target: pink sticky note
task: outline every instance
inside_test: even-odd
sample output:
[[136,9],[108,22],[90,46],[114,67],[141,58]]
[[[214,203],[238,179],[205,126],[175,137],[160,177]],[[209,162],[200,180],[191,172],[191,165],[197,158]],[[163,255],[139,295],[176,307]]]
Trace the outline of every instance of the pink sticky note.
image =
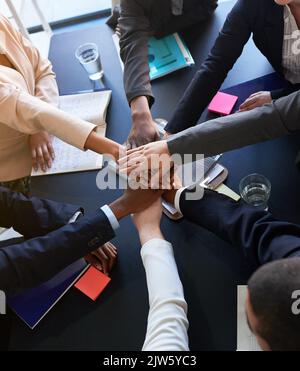
[[230,115],[239,97],[228,94],[220,92],[218,92],[213,99],[210,104],[208,108],[209,111],[223,115]]
[[88,270],[80,279],[75,285],[75,287],[83,293],[94,301],[98,300],[97,299],[104,290],[109,283],[110,283],[111,279],[95,268],[91,266]]

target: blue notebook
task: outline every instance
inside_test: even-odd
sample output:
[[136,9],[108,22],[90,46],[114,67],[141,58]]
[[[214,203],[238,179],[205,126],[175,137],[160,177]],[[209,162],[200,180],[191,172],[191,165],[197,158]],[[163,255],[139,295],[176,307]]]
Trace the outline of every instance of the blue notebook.
[[174,72],[181,69],[194,65],[195,63],[190,52],[186,46],[182,38],[176,33],[160,39],[153,37],[149,39],[149,56],[150,78],[152,80],[156,79]]
[[58,274],[54,278],[38,287],[26,291],[16,296],[8,298],[7,303],[10,308],[33,330],[48,313],[69,290],[82,275],[87,270],[88,266],[84,259],[82,259],[74,263]]

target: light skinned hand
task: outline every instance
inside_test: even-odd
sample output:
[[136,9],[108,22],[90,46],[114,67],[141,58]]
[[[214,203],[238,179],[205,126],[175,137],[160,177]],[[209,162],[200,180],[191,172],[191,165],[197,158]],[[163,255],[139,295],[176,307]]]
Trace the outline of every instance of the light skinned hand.
[[249,111],[256,108],[272,102],[271,92],[267,91],[262,91],[251,95],[240,107],[239,112],[242,112]]
[[33,168],[36,172],[40,169],[45,172],[52,167],[53,162],[55,158],[55,153],[52,144],[52,138],[47,132],[41,132],[30,136],[29,141],[30,150],[31,150]]
[[[167,143],[165,140],[156,142],[134,149],[127,151],[127,155],[118,161],[119,167],[119,172],[127,174],[131,179],[142,178],[140,179],[148,178],[149,172],[152,177],[149,181],[149,184],[152,189],[157,189],[161,187],[169,190],[172,186],[171,182],[172,177],[171,173],[175,167],[169,152]],[[165,187],[161,186],[165,183]]]

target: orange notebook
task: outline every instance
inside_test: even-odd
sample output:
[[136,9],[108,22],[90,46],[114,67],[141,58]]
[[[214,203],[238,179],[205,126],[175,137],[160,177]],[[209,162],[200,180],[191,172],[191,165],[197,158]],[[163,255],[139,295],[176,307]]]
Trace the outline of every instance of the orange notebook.
[[208,108],[209,111],[215,113],[222,115],[227,115],[231,114],[235,105],[238,100],[238,97],[236,96],[220,92],[218,92],[213,99],[210,104]]
[[111,279],[98,270],[92,266],[88,270],[80,279],[75,285],[75,287],[95,302],[97,299],[107,286],[110,283]]

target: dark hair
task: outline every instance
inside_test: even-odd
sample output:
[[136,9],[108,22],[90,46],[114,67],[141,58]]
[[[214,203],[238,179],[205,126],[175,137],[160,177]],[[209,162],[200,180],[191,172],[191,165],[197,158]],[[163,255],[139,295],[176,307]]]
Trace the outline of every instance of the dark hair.
[[256,330],[261,337],[267,342],[272,351],[300,351],[300,315],[293,314],[292,307],[295,301],[292,297],[293,292],[300,290],[300,258],[292,258],[268,264],[259,269],[252,277],[249,282],[249,286],[250,299],[253,310],[258,319],[258,327]]

